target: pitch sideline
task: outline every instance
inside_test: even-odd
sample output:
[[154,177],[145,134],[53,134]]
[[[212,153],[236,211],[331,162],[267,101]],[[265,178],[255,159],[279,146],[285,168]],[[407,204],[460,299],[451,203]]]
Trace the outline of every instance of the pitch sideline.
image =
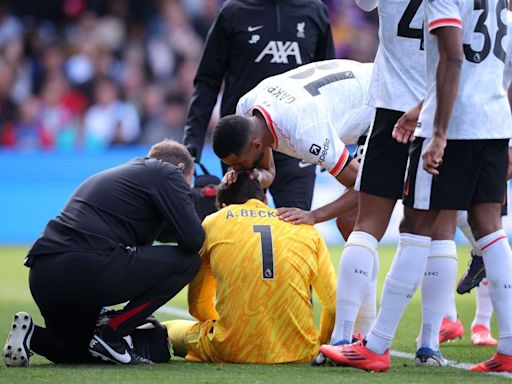
[[[177,307],[171,306],[163,306],[156,311],[159,312],[179,317],[183,319],[190,320],[194,320],[194,318],[190,315],[188,311]],[[458,369],[464,370],[468,370],[473,364],[471,363],[459,362],[447,360],[447,366]],[[400,351],[392,350],[391,355],[396,357],[403,358],[411,360],[415,360],[415,356],[413,353],[409,353]],[[487,373],[494,376],[498,376],[510,379],[512,379],[512,373],[499,373],[491,372],[493,373]]]

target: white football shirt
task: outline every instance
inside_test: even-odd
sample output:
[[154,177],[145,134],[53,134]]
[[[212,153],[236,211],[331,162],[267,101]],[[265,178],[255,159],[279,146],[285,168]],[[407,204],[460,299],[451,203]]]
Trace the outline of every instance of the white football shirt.
[[425,53],[423,49],[423,33],[424,10],[422,0],[378,0],[379,24],[379,44],[369,90],[367,104],[374,107],[401,111],[407,111],[417,105],[424,97],[426,92],[425,79]]
[[512,11],[507,11],[507,38],[508,42],[506,52],[507,57],[505,63],[504,82],[504,86],[507,91],[511,84],[512,80]]
[[265,117],[274,137],[274,150],[284,153],[310,163],[318,164],[335,176],[339,173],[347,161],[349,154],[344,145],[355,143],[359,137],[367,131],[374,117],[374,109],[364,104],[368,89],[373,64],[364,64],[349,60],[329,60],[321,62],[311,63],[276,76],[265,79],[239,100],[236,111],[238,115],[252,116],[257,109]]
[[[447,133],[447,139],[458,140],[502,139],[512,137],[512,120],[503,77],[506,58],[506,49],[508,42],[506,17],[508,4],[503,0],[474,1],[470,0],[429,0],[426,4],[426,12],[429,32],[442,27],[450,27],[461,28],[464,47],[464,59],[461,71],[460,84]],[[436,37],[432,33],[428,33],[426,37],[427,67],[427,78],[428,92],[420,116],[415,136],[428,138],[432,136],[434,118],[436,110],[436,73],[439,57]]]

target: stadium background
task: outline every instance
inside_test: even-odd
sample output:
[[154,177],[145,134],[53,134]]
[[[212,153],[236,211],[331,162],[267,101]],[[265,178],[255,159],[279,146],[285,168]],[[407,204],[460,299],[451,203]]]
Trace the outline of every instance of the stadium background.
[[[167,137],[181,141],[188,103],[193,89],[193,79],[204,39],[221,2],[214,0],[154,0],[141,2],[136,0],[75,0],[41,1],[18,0],[0,3],[0,244],[30,244],[36,239],[47,221],[58,213],[75,187],[89,175],[137,156],[144,156],[151,144]],[[364,13],[357,8],[353,0],[328,0],[337,57],[372,62],[378,43],[376,13]],[[341,193],[342,187],[325,173],[319,173],[315,190],[314,207],[330,201]],[[341,242],[334,223],[318,225],[327,240],[331,245]],[[212,172],[220,174],[220,166],[207,143],[202,160]],[[400,207],[397,211],[383,242],[392,244],[396,238]],[[512,229],[508,219],[505,228]]]

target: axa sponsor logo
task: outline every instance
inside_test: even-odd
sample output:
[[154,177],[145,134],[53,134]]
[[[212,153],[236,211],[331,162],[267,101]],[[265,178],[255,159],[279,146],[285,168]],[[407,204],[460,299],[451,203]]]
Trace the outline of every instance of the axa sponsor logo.
[[275,41],[271,40],[267,44],[254,61],[258,63],[262,61],[265,56],[270,55],[271,57],[270,63],[288,64],[290,59],[291,60],[295,59],[296,64],[301,65],[303,64],[300,52],[299,44],[296,42],[284,41]]

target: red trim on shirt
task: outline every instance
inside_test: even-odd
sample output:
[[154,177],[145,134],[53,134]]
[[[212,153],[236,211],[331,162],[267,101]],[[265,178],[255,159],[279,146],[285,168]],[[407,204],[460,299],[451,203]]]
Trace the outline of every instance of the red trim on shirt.
[[349,153],[346,147],[345,147],[343,152],[335,166],[329,173],[335,177],[339,174],[342,169],[347,161],[349,157]]
[[435,20],[429,23],[428,26],[428,30],[430,31],[434,29],[439,27],[450,26],[455,26],[460,28],[462,27],[462,23],[460,19],[454,18],[443,18],[441,19]]
[[258,105],[257,105],[253,107],[253,109],[257,109],[260,113],[261,112],[272,134],[274,141],[274,150],[277,150],[279,145],[278,137],[275,131],[275,128],[272,119],[269,114],[262,106]]
[[483,251],[488,248],[495,243],[503,239],[507,239],[507,236],[500,236],[492,241],[481,248],[481,251]]

